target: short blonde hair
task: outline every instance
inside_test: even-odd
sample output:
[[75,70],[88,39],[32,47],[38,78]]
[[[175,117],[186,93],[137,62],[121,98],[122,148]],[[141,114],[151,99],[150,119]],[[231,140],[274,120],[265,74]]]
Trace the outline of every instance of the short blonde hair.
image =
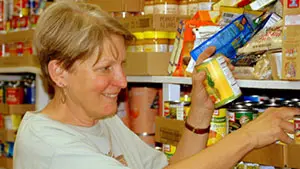
[[46,9],[39,19],[36,29],[33,43],[35,51],[40,61],[42,72],[45,77],[50,84],[50,85],[54,85],[54,83],[49,75],[48,69],[48,65],[51,60],[58,60],[64,70],[70,71],[76,60],[85,60],[90,55],[94,53],[96,49],[102,46],[104,38],[109,38],[110,34],[115,34],[123,36],[126,44],[130,43],[134,40],[134,36],[127,30],[116,20],[110,16],[99,7],[95,5],[84,3],[79,3],[68,1],[61,1],[53,4]]

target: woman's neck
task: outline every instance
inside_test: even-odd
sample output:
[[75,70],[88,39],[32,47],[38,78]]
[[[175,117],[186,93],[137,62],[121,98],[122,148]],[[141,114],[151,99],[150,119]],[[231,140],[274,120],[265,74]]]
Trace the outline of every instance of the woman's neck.
[[52,119],[63,123],[72,125],[85,127],[89,127],[93,126],[98,123],[99,120],[94,119],[88,116],[86,112],[81,108],[79,106],[67,101],[64,103],[61,102],[58,96],[55,96],[49,103],[42,111],[42,113],[47,115],[48,117]]

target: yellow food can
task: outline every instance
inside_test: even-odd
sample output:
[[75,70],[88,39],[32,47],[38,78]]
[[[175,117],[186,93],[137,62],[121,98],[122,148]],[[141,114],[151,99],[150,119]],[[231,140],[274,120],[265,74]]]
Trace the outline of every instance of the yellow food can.
[[207,144],[207,146],[210,146],[216,143],[226,136],[228,128],[227,121],[227,110],[225,109],[220,109],[214,111],[210,125],[210,129],[209,136]]
[[223,55],[219,54],[207,59],[200,64],[195,66],[195,68],[197,72],[201,71],[205,71],[206,73],[206,79],[204,82],[205,88],[213,102],[214,102],[215,108],[218,108],[226,104],[231,102],[241,96],[241,90],[227,65],[227,64]]

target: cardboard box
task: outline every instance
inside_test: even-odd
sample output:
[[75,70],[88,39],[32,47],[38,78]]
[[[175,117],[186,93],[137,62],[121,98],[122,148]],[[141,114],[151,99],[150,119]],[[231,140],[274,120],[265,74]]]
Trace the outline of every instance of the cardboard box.
[[35,109],[35,104],[18,104],[14,105],[0,104],[0,113],[5,114],[19,114],[23,115],[24,114],[28,111],[34,111]]
[[300,145],[298,144],[291,144],[286,147],[288,147],[287,152],[287,157],[288,155],[287,162],[287,167],[290,168],[300,168],[300,162],[299,158],[300,150]]
[[284,151],[284,145],[278,144],[272,144],[272,145],[264,147],[259,149],[255,149],[246,155],[242,160],[242,161],[247,162],[260,164],[270,166],[283,167],[285,166]]
[[283,18],[284,18],[283,40],[283,44],[282,55],[283,59],[282,64],[282,78],[286,80],[300,80],[300,44],[299,46],[300,40],[300,14],[299,1],[297,1],[292,0],[286,2],[288,3],[284,3],[284,8],[283,12],[284,14]]
[[15,142],[17,131],[15,130],[5,130],[5,141],[10,142]]
[[[283,167],[296,168],[300,168],[300,162],[299,158],[300,152],[300,145],[298,144],[282,145],[284,144],[271,144],[271,145],[258,149],[253,150],[247,154],[245,156],[241,161],[252,163],[256,163],[269,166]],[[179,120],[167,119],[163,117],[156,117],[155,124],[156,124],[155,141],[166,144],[177,145],[183,133],[184,129],[184,121]]]
[[32,41],[34,32],[34,30],[22,30],[24,31],[9,32],[5,34],[0,34],[0,44],[3,43],[17,42],[22,41]]
[[170,15],[157,14],[153,15],[149,15],[130,17],[125,18],[120,18],[119,20],[122,25],[132,32],[147,31],[147,30],[160,31],[176,31],[180,20],[187,19],[191,18],[189,17],[191,16],[179,15]]
[[144,1],[142,0],[87,0],[88,3],[95,4],[99,6],[104,10],[110,12],[140,12],[144,10]]
[[40,65],[37,57],[32,55],[27,55],[29,56],[19,56],[1,57],[0,60],[0,66],[1,68],[18,67],[27,67],[25,66],[34,67],[38,67],[39,69]]
[[6,169],[13,169],[13,158],[6,158]]
[[125,70],[126,75],[137,76],[163,76],[168,75],[167,71],[171,53],[162,53],[156,52],[158,53],[152,52],[148,52],[150,53],[144,52],[128,52],[126,57],[126,61]]
[[171,119],[167,119],[163,117],[158,117],[157,115],[155,122],[156,127],[155,136],[155,141],[158,142],[166,144],[168,144],[176,146],[180,140],[181,137],[183,133],[185,127],[184,125],[184,121],[177,120]]

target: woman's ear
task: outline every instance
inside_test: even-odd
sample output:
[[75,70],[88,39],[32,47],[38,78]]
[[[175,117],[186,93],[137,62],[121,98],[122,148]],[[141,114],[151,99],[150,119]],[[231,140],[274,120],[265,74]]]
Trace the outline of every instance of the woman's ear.
[[64,69],[62,67],[57,60],[51,60],[48,64],[48,69],[49,75],[54,83],[57,84],[55,85],[62,88],[66,86],[67,86],[67,81],[66,77],[67,75],[67,71]]

